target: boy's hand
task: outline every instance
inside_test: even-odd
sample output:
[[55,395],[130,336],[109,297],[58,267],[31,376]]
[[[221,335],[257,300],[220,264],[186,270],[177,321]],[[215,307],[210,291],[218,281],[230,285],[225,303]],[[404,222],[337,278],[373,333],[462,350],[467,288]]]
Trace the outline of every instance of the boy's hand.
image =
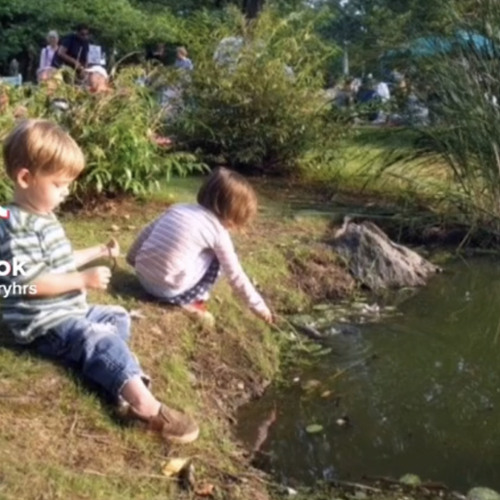
[[106,289],[111,277],[111,271],[108,267],[104,266],[97,266],[85,270],[81,272],[85,288],[90,289],[99,289],[103,290]]
[[120,256],[120,247],[118,242],[115,238],[111,238],[106,245],[107,250],[110,257],[116,258]]
[[267,323],[270,324],[274,324],[274,318],[272,314],[269,310],[265,311],[256,311],[255,313],[256,315]]

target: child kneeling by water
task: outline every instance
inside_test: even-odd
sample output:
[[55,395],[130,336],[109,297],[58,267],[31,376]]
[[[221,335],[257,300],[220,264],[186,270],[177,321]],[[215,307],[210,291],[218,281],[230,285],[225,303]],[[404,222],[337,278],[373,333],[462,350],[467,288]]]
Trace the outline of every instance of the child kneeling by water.
[[80,271],[80,267],[98,258],[119,256],[119,247],[116,241],[74,252],[53,210],[68,196],[71,184],[84,168],[84,155],[74,140],[56,124],[42,120],[28,120],[19,124],[5,140],[3,153],[6,172],[14,184],[13,201],[6,206],[0,218],[0,261],[7,262],[14,272],[0,276],[0,312],[6,325],[19,343],[66,366],[73,367],[85,378],[98,386],[128,409],[129,415],[147,422],[150,429],[157,431],[169,442],[187,443],[196,439],[199,432],[198,425],[188,415],[163,405],[149,390],[149,378],[143,372],[136,358],[127,346],[130,333],[130,315],[120,306],[100,305],[88,306],[86,291],[106,289],[112,273],[107,266],[93,266]]
[[243,270],[237,256],[228,230],[240,229],[249,223],[257,212],[257,198],[253,189],[243,176],[224,168],[218,168],[209,177],[199,190],[196,204],[175,204],[154,221],[142,230],[127,255],[127,262],[133,266],[142,285],[146,291],[167,304],[179,306],[205,319],[213,320],[205,305],[209,292],[221,271],[226,275],[233,289],[257,316],[270,323],[274,320],[270,310]]

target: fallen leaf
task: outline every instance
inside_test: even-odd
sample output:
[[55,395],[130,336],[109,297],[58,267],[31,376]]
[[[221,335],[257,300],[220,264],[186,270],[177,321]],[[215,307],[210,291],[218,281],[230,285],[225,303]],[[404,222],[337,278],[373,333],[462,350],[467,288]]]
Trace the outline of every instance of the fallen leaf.
[[194,491],[197,496],[206,497],[213,496],[215,488],[214,484],[208,483],[202,483],[202,484],[197,487],[196,487],[195,491]]
[[308,391],[318,388],[320,385],[321,387],[321,383],[319,380],[311,379],[306,381],[302,384],[302,389]]
[[142,310],[135,309],[134,310],[130,310],[129,313],[130,318],[135,319],[144,319],[147,317],[140,311]]
[[323,426],[319,424],[311,424],[306,427],[306,432],[308,432],[310,434],[314,434],[323,431]]
[[185,458],[173,458],[166,463],[162,468],[162,473],[167,477],[172,477],[177,475],[185,468],[189,461],[189,459]]
[[117,225],[113,224],[112,226],[111,224],[111,228],[110,226],[111,231],[116,232],[120,231],[120,227]]

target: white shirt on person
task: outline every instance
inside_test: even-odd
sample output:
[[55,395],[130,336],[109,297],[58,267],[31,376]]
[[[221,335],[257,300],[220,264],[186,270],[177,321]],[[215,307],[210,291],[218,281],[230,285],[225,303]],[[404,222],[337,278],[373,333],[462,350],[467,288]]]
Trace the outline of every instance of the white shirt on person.
[[49,45],[46,46],[46,47],[41,50],[40,57],[39,67],[38,70],[43,70],[52,66],[52,61],[54,57],[55,52],[57,51],[57,47],[53,48]]
[[376,87],[376,93],[380,98],[383,102],[387,102],[390,98],[390,91],[388,86],[387,83],[383,82],[379,82]]

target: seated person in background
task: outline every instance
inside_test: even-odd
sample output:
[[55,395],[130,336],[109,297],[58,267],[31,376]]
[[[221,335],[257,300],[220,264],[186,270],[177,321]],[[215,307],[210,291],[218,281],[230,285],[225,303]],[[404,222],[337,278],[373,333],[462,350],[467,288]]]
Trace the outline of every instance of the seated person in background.
[[37,79],[39,84],[43,82],[45,82],[51,80],[58,71],[56,68],[50,67],[49,67],[37,72]]
[[70,109],[70,103],[66,98],[62,96],[61,87],[64,82],[63,76],[61,71],[52,67],[52,71],[45,72],[44,78],[39,83],[40,88],[43,90],[47,98],[47,107],[51,110],[59,113],[67,111]]
[[361,104],[365,104],[373,100],[378,96],[374,88],[375,84],[373,79],[370,75],[364,78],[356,96],[357,102]]
[[390,93],[389,87],[387,83],[383,81],[379,81],[375,89],[377,95],[380,99],[382,103],[385,103],[389,101],[391,96]]
[[37,78],[38,82],[45,80],[48,76],[47,77],[47,73],[54,70],[52,67],[52,63],[54,56],[58,49],[59,37],[57,31],[52,30],[48,33],[47,38],[48,45],[41,50],[40,57],[39,67],[37,71]]
[[87,76],[86,79],[86,86],[89,92],[95,94],[102,93],[106,93],[112,90],[109,85],[109,77],[107,72],[105,68],[101,66],[95,65],[84,70]]
[[180,69],[193,70],[193,65],[192,61],[188,58],[188,53],[186,49],[187,48],[180,46],[182,47],[177,47],[176,52],[176,60],[174,64],[174,67]]
[[52,66],[56,68],[66,65],[74,69],[81,75],[82,71],[86,67],[89,49],[89,42],[90,32],[89,27],[85,24],[76,25],[75,32],[65,36],[61,41],[60,45],[52,60]]

